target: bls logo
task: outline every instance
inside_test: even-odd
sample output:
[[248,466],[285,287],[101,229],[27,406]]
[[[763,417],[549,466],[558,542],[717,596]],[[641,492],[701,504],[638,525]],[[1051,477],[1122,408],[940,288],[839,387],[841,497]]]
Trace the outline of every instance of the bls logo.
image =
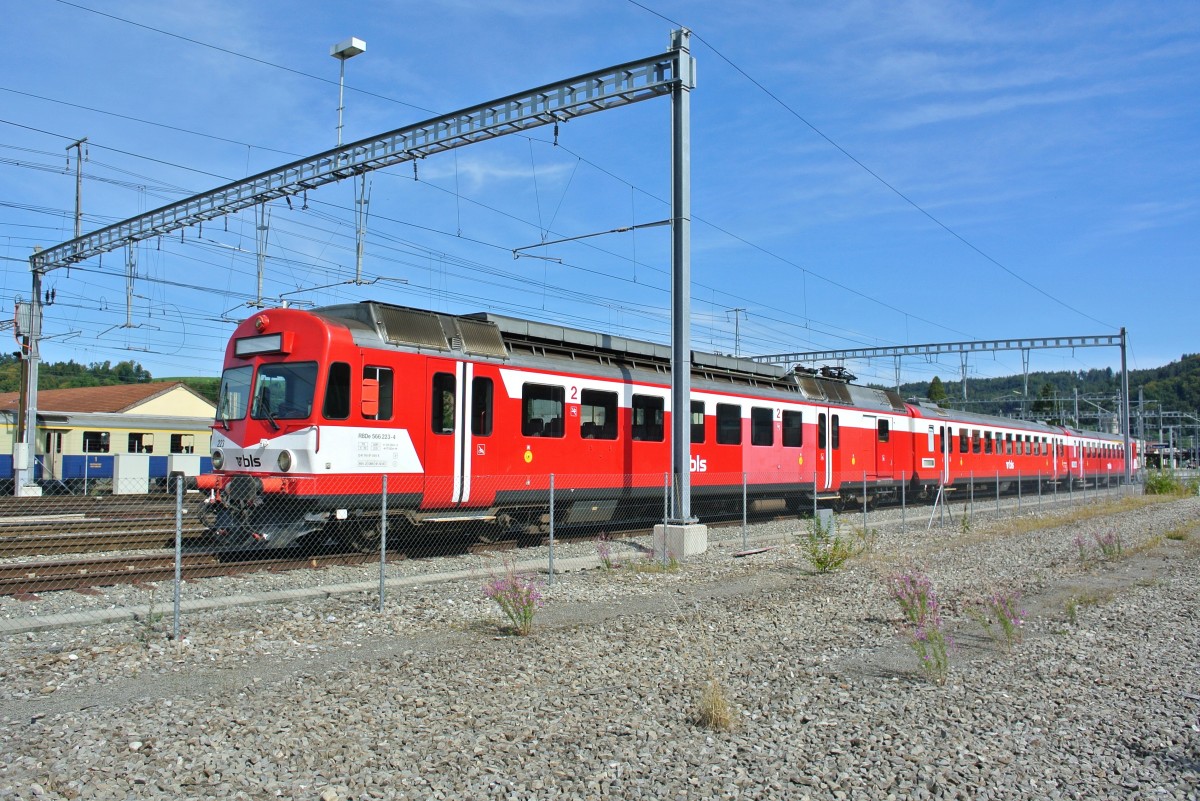
[[690,472],[706,472],[707,468],[707,464],[706,459],[696,456],[690,457]]
[[235,457],[235,461],[238,467],[246,468],[257,467],[261,467],[261,461],[259,457],[251,455],[243,456],[239,455]]

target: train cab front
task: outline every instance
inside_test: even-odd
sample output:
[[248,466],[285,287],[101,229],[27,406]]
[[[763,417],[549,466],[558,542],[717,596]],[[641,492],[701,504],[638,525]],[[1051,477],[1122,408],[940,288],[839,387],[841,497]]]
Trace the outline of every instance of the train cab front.
[[313,411],[327,337],[304,329],[312,324],[312,317],[284,309],[258,314],[241,324],[228,344],[211,440],[213,473],[198,484],[207,494],[199,512],[211,535],[228,547],[287,547],[300,537],[322,528],[323,522],[313,512],[313,474],[320,433]]

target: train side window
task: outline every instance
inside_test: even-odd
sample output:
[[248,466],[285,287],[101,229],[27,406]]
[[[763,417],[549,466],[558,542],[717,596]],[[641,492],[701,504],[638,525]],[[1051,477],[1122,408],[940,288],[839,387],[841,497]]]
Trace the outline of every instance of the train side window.
[[664,438],[664,400],[660,397],[633,394],[632,399],[631,417],[632,427],[632,439],[636,441],[646,441],[661,442]]
[[888,420],[884,419],[879,419],[877,425],[877,434],[878,442],[883,443],[889,442],[890,436],[890,425]]
[[970,449],[969,432],[967,428],[959,428],[959,453],[968,453]]
[[335,362],[330,365],[323,408],[323,414],[326,419],[345,419],[349,417],[350,411],[350,365],[342,362]]
[[993,450],[992,431],[985,431],[984,436],[983,445],[985,454],[992,454]]
[[1007,432],[1005,435],[1005,455],[1012,455],[1013,451],[1012,434]]
[[585,389],[580,392],[580,434],[582,438],[589,439],[615,440],[617,436],[617,411],[618,393]]
[[831,428],[830,432],[831,448],[835,450],[839,449],[840,445],[840,432],[839,415],[833,414],[835,415],[831,415]]
[[455,428],[456,416],[456,378],[454,374],[440,372],[434,374],[432,382],[431,411],[431,429],[434,434],[452,434]]
[[741,444],[741,407],[737,405],[717,403],[716,408],[717,430],[717,444],[726,444],[737,445]]
[[563,387],[528,383],[524,385],[522,393],[522,435],[532,437],[563,437],[564,404],[565,392]]
[[928,427],[927,443],[928,447],[927,449],[932,453],[935,449],[935,435],[933,425]]
[[374,379],[378,384],[378,406],[376,415],[363,415],[366,419],[389,420],[393,417],[394,376],[393,370],[389,368],[369,366],[364,366],[363,373],[363,379]]
[[702,401],[691,400],[691,422],[690,441],[693,443],[704,443],[705,439],[705,403]]
[[83,451],[86,453],[108,453],[110,450],[110,433],[106,431],[83,431]]
[[194,453],[194,435],[190,434],[172,434],[170,437],[170,453],[176,453],[189,454]]
[[481,377],[476,377],[472,379],[471,426],[472,435],[482,437],[491,436],[493,427],[493,382],[491,378]]
[[976,454],[981,453],[982,448],[981,443],[981,433],[979,429],[974,429],[971,434],[972,446],[971,448],[972,452]]
[[153,448],[154,437],[153,433],[143,433],[133,432],[128,435],[127,453],[153,453]]
[[938,452],[941,453],[947,450],[946,442],[947,434],[945,426],[938,426]]
[[1032,451],[1031,435],[1024,435],[1024,455],[1031,455]]
[[751,407],[751,445],[756,446],[773,446],[774,439],[773,434],[773,412],[770,408],[758,407]]
[[801,447],[803,443],[803,412],[784,410],[782,414],[782,443],[784,447]]
[[818,430],[817,434],[818,442],[818,450],[824,450],[827,446],[827,415],[823,413],[818,415]]

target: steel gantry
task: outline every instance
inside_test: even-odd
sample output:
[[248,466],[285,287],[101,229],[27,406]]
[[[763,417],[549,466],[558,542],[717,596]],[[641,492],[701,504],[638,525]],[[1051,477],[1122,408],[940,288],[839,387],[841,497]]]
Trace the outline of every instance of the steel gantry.
[[[690,281],[690,120],[688,98],[695,85],[695,61],[689,50],[689,31],[673,30],[668,51],[522,92],[332,149],[161,207],[31,254],[32,290],[30,338],[25,352],[27,401],[15,452],[15,494],[37,491],[33,481],[36,452],[37,376],[41,331],[41,280],[46,273],[108,252],[277,199],[295,195],[368,172],[416,160],[464,146],[663,96],[672,97],[672,278],[673,354],[691,354],[687,324]],[[678,483],[676,519],[690,518],[690,483],[688,451],[689,417],[686,403],[676,409],[672,469]],[[674,398],[690,394],[690,364],[678,358],[672,368]]]
[[[1022,357],[1024,388],[1024,398],[1028,398],[1029,355],[1031,350],[1097,347],[1118,347],[1121,353],[1122,411],[1122,425],[1126,455],[1130,454],[1129,395],[1127,360],[1127,334],[1123,327],[1118,334],[968,341],[836,350],[794,352],[750,357],[756,361],[772,364],[815,363],[860,359],[894,358],[896,387],[900,387],[901,359],[906,356],[930,357],[954,353],[961,354],[963,392],[966,397],[967,356],[971,353],[1020,350]],[[1130,478],[1131,459],[1126,458],[1126,481]]]

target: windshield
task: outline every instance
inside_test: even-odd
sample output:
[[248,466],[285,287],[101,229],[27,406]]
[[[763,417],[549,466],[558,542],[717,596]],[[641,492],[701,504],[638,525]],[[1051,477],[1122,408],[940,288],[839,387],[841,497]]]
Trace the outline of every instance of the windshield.
[[223,372],[219,393],[216,416],[218,420],[224,422],[241,419],[245,416],[249,398],[249,393],[252,371],[252,367],[248,365],[229,369]]
[[255,419],[265,419],[270,422],[283,419],[304,419],[311,415],[318,365],[314,362],[300,363],[282,363],[260,365],[256,379],[251,417]]

